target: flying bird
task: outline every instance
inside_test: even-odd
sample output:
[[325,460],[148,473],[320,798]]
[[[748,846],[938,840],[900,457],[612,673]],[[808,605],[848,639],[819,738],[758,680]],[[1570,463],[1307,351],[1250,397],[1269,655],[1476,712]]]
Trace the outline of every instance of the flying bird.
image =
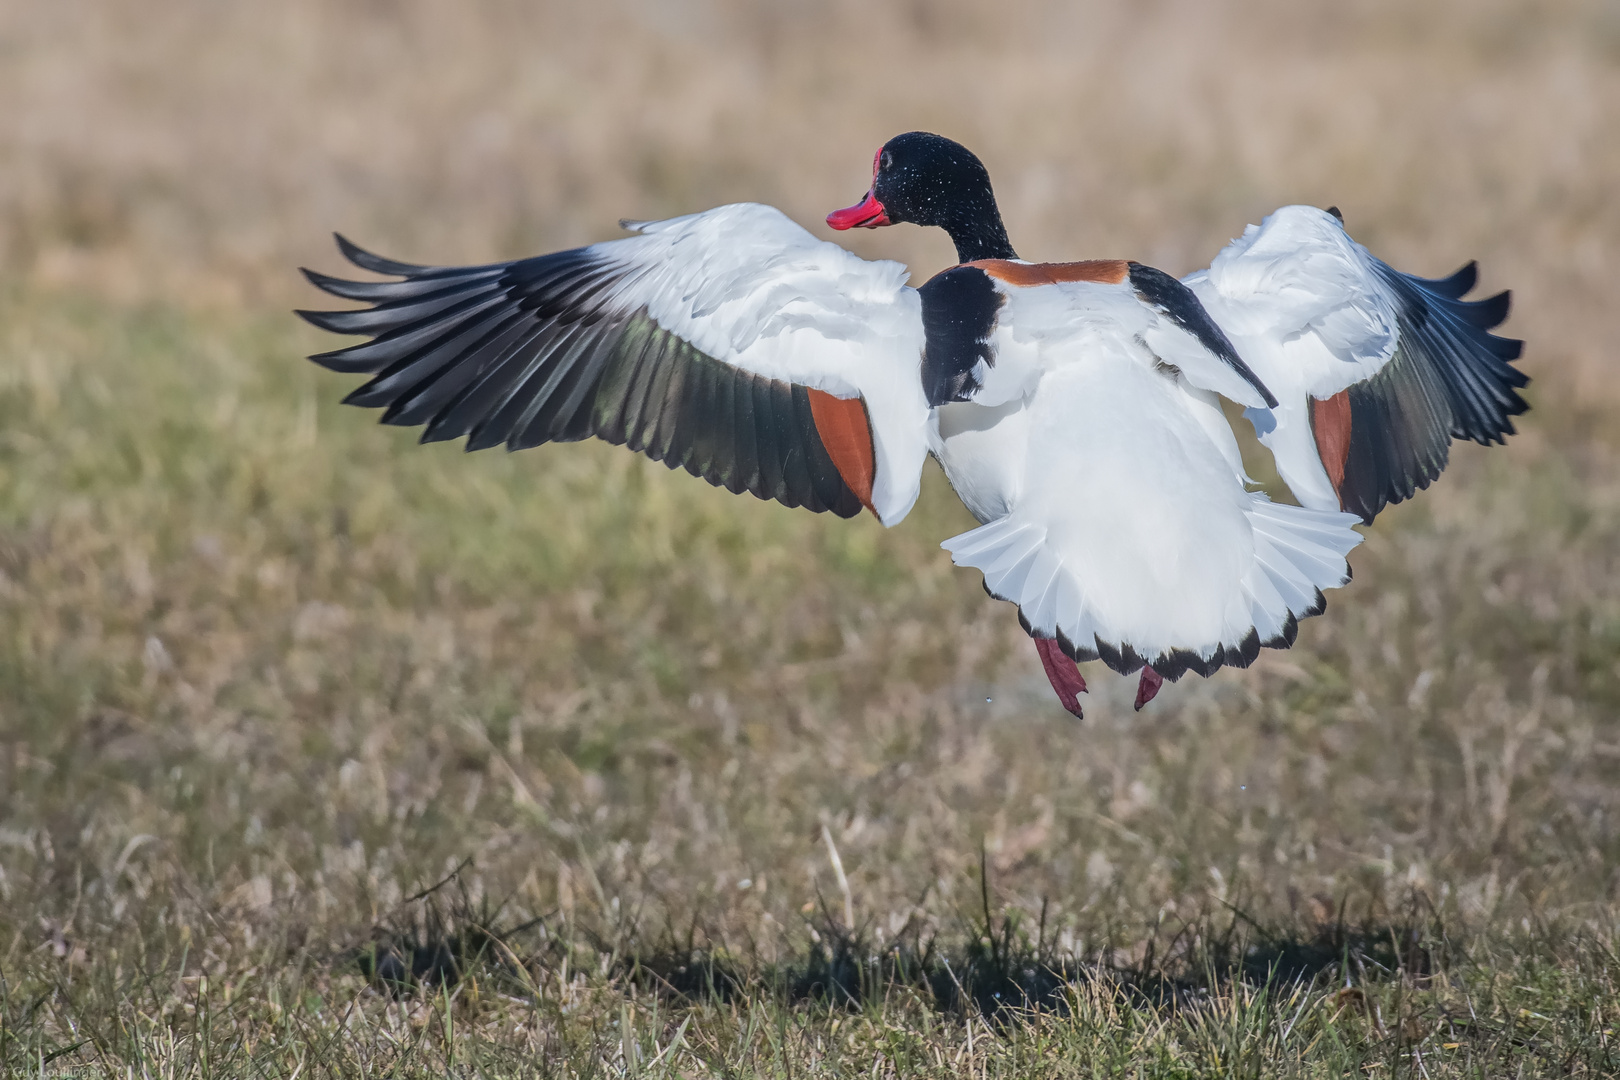
[[[1029,264],[1010,247],[984,164],[957,142],[915,131],[891,139],[874,156],[872,187],[860,204],[827,216],[832,229],[912,223],[946,229],[960,261],[914,289],[903,264],[866,260],[812,235],[773,207],[742,203],[657,222],[624,222],[630,237],[521,260],[470,267],[419,266],[381,258],[337,237],[349,262],[397,281],[354,281],[303,271],[320,290],[369,305],[359,310],[298,312],[317,327],[372,340],[310,358],[332,370],[371,376],[344,400],[383,410],[383,423],[423,427],[422,442],[465,438],[468,450],[604,438],[736,492],[850,518],[865,509],[891,527],[913,507],[930,453],[981,526],[942,543],[957,564],[980,569],[989,594],[1014,603],[1061,703],[1078,717],[1085,684],[1076,663],[1095,659],[1138,680],[1138,710],[1170,679],[1251,664],[1262,647],[1290,647],[1299,621],[1324,610],[1323,592],[1350,580],[1346,555],[1362,538],[1351,526],[1430,483],[1444,466],[1452,436],[1499,442],[1523,408],[1517,343],[1487,333],[1507,315],[1507,294],[1468,304],[1473,266],[1433,282],[1393,272],[1349,238],[1335,212],[1287,206],[1228,246],[1209,268],[1183,279],[1126,259]],[[1300,507],[1254,492],[1218,397],[1242,405]]]

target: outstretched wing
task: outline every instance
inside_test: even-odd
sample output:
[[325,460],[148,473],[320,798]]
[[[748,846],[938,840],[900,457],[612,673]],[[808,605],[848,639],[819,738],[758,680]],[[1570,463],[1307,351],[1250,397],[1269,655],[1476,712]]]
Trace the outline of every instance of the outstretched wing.
[[1349,510],[1369,523],[1386,504],[1402,501],[1437,478],[1447,465],[1452,438],[1467,438],[1483,444],[1501,442],[1515,430],[1510,418],[1529,407],[1517,392],[1529,379],[1511,364],[1522,352],[1522,342],[1489,334],[1509,313],[1509,293],[1471,302],[1461,299],[1476,283],[1474,263],[1443,279],[1423,279],[1393,270],[1348,236],[1337,214],[1305,206],[1281,208],[1226,247],[1208,268],[1184,279],[1280,403],[1277,408],[1246,412],[1295,496],[1306,506]]
[[372,336],[372,341],[310,358],[334,370],[372,375],[345,402],[384,409],[383,423],[424,427],[423,442],[467,437],[468,451],[505,444],[510,450],[595,436],[633,449],[734,491],[849,517],[866,505],[887,525],[904,518],[917,496],[926,448],[928,408],[918,373],[923,340],[919,301],[900,263],[866,261],[812,236],[772,207],[740,203],[668,221],[634,224],[635,236],[519,261],[462,268],[419,267],[380,258],[338,238],[345,257],[361,268],[403,280],[354,283],[305,270],[310,282],[329,293],[373,305],[356,311],[298,313],[323,330]]

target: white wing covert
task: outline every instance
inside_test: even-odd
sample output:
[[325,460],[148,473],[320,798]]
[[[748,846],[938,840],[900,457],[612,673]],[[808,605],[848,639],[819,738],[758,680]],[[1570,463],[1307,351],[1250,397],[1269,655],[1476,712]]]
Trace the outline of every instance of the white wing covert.
[[1488,333],[1508,315],[1509,295],[1505,292],[1481,301],[1462,301],[1477,279],[1473,263],[1446,279],[1423,279],[1395,271],[1349,237],[1336,214],[1306,206],[1283,207],[1223,249],[1209,268],[1183,279],[1279,401],[1277,408],[1246,410],[1260,440],[1272,450],[1280,474],[1303,505],[1352,511],[1369,524],[1385,504],[1404,500],[1436,479],[1447,463],[1452,437],[1499,443],[1514,430],[1510,417],[1528,408],[1517,392],[1529,379],[1510,364],[1521,354],[1523,343]]
[[867,261],[814,237],[772,207],[739,203],[680,218],[629,225],[638,235],[524,260],[464,268],[424,267],[378,258],[338,237],[344,256],[364,269],[404,280],[354,283],[305,270],[317,288],[374,306],[358,311],[299,313],[324,330],[373,336],[370,342],[311,358],[332,369],[373,375],[345,401],[385,409],[383,423],[424,427],[423,442],[467,437],[468,451],[505,444],[510,450],[595,436],[639,451],[731,490],[849,518],[866,505],[888,526],[902,519],[916,500],[927,446],[928,407],[916,375],[924,344],[919,300],[901,263]]

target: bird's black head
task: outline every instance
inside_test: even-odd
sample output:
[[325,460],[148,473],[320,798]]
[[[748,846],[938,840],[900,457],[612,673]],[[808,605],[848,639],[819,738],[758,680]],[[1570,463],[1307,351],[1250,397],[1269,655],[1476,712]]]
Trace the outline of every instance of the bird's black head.
[[960,262],[991,258],[1016,258],[1003,227],[987,170],[977,157],[958,142],[926,132],[912,132],[893,137],[874,156],[872,188],[860,204],[828,215],[827,222],[833,229],[870,228],[905,222],[945,228],[955,244]]

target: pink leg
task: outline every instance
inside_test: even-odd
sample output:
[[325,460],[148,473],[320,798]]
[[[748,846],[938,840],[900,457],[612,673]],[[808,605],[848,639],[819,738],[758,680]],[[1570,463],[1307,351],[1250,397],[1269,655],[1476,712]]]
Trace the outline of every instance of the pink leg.
[[1139,711],[1155,697],[1163,684],[1164,680],[1152,667],[1145,665],[1141,670],[1139,685],[1135,702],[1135,710]]
[[1087,691],[1085,680],[1081,675],[1075,662],[1066,655],[1056,640],[1036,638],[1034,641],[1048,679],[1064,708],[1078,718],[1084,717],[1078,695]]

